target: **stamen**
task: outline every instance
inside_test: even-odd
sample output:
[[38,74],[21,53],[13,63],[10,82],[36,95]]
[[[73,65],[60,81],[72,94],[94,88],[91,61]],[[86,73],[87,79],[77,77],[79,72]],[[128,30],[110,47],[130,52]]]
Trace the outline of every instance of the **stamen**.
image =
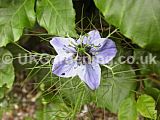
[[86,52],[84,52],[88,57],[91,62],[92,60],[92,59],[90,55]]
[[84,37],[83,39],[84,36],[81,36],[83,37],[80,37],[80,39],[82,42],[82,43],[76,46],[77,53],[75,58],[73,59],[75,60],[80,64],[86,64],[90,62],[92,62],[92,54],[90,53],[90,49],[91,49],[93,45],[87,44],[83,44]]
[[79,39],[82,41],[80,41],[81,43],[80,44],[82,48],[83,44],[83,35],[82,37],[81,34]]
[[79,48],[78,48],[76,56],[74,59],[75,60],[79,59],[78,58]]
[[72,42],[74,41],[69,40],[69,46],[76,47],[76,44],[74,43]]

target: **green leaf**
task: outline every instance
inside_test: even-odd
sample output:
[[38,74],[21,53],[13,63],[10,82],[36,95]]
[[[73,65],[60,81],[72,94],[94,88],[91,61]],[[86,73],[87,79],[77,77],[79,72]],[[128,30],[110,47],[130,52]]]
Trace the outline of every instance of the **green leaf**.
[[152,97],[145,94],[143,95],[142,95],[138,98],[137,103],[137,109],[140,113],[142,116],[156,120],[157,116],[157,110],[155,110],[155,104],[156,104],[154,99]]
[[102,13],[107,21],[111,24],[112,24],[119,28],[123,35],[124,35],[129,38],[135,43],[144,48],[147,48],[151,50],[160,50],[160,13],[160,1],[158,0],[152,0],[154,1],[146,0],[99,0],[94,0],[96,5]]
[[7,50],[3,48],[0,48],[0,87],[1,87],[6,84],[7,89],[8,88],[11,88],[15,77],[14,70],[14,68],[12,64],[12,54]]
[[146,94],[153,97],[156,102],[156,108],[159,112],[158,114],[160,115],[160,90],[156,88],[151,87],[147,87],[144,89],[145,93]]
[[[9,3],[9,0],[5,1],[4,0],[0,0],[0,3],[3,3],[0,6],[0,37],[0,47],[7,45],[8,43],[18,41],[23,32],[24,27],[25,28],[32,27],[34,25],[35,21],[34,4],[34,0],[11,0],[13,1]],[[7,4],[9,5],[6,5]]]
[[62,36],[67,35],[74,36],[76,35],[75,30],[75,12],[73,8],[73,5],[71,0],[38,0],[37,3],[37,9],[36,14],[37,12],[37,17],[39,24],[45,28],[48,32],[49,34]]
[[8,87],[9,90],[12,86],[15,76],[14,72],[14,68],[12,64],[12,55],[7,49],[1,48],[0,49],[0,98],[3,98],[5,93],[6,93]]
[[7,84],[3,85],[4,86],[0,87],[0,101],[1,99],[2,101],[5,96],[5,94],[6,96],[9,91],[10,93],[11,87],[9,88],[5,85]]
[[118,65],[113,68],[113,71],[114,75],[113,77],[109,69],[105,68],[102,69],[102,74],[101,85],[95,92],[95,97],[94,99],[96,100],[97,106],[104,107],[108,109],[112,112],[118,112],[119,107],[122,101],[127,97],[133,94],[135,92],[133,92],[136,86],[135,74],[134,72],[129,65],[124,64],[122,65]]
[[118,114],[118,120],[137,120],[138,114],[137,115],[136,101],[132,98],[130,97],[126,99],[121,103]]

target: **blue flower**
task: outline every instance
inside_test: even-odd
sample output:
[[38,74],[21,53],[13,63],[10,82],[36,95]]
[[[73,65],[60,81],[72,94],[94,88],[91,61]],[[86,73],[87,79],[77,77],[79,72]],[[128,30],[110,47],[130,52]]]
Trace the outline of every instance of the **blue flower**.
[[100,64],[105,64],[112,60],[115,56],[117,52],[116,46],[114,42],[110,39],[104,38],[102,38],[97,30],[93,30],[88,33],[84,36],[80,36],[80,37],[77,41],[71,38],[55,37],[54,36],[50,42],[50,43],[55,49],[58,54],[55,58],[53,62],[52,72],[58,76],[67,78],[69,77],[73,77],[77,75],[79,76],[82,81],[83,81],[93,90],[97,89],[100,84],[101,74],[101,69],[99,65]]

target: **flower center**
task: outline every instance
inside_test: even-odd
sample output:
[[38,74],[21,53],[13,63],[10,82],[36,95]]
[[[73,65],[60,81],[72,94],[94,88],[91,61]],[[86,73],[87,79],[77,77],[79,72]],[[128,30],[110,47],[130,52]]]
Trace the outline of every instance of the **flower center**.
[[76,59],[78,63],[79,64],[84,64],[91,63],[92,59],[92,54],[90,52],[91,46],[87,45],[85,45],[81,44],[83,45],[78,45],[77,48],[77,57],[76,55],[77,59]]

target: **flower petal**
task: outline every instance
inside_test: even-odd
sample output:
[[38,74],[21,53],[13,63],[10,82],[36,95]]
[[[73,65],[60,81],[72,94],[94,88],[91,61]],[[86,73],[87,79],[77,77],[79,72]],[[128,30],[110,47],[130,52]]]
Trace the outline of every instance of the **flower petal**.
[[71,38],[56,37],[53,37],[51,41],[50,42],[50,43],[55,49],[58,54],[65,55],[69,53],[75,53],[76,51],[73,44],[76,44],[75,40]]
[[80,37],[77,41],[78,44],[82,43],[85,44],[92,44],[93,41],[97,39],[101,38],[101,37],[98,30],[93,30],[89,32],[88,31],[87,35],[81,36]]
[[94,63],[96,64],[89,64],[81,65],[78,70],[78,74],[81,80],[83,81],[93,90],[97,89],[100,84],[101,73],[101,69],[99,65],[100,64]]
[[89,32],[88,35],[89,35],[88,38],[89,38],[91,43],[95,40],[100,39],[98,38],[102,38],[101,37],[98,30],[93,30]]
[[95,41],[94,40],[94,45],[98,46],[96,50],[96,48],[92,48],[91,51],[94,56],[93,59],[93,61],[98,63],[101,64],[105,64],[112,60],[116,55],[117,51],[117,49],[115,43],[110,39],[104,38],[100,38],[102,39],[99,39]]
[[73,60],[72,56],[68,56],[66,57],[58,55],[57,55],[54,60],[52,70],[53,73],[60,77],[65,77],[69,78],[67,77],[72,77],[76,76],[77,72],[77,62]]

